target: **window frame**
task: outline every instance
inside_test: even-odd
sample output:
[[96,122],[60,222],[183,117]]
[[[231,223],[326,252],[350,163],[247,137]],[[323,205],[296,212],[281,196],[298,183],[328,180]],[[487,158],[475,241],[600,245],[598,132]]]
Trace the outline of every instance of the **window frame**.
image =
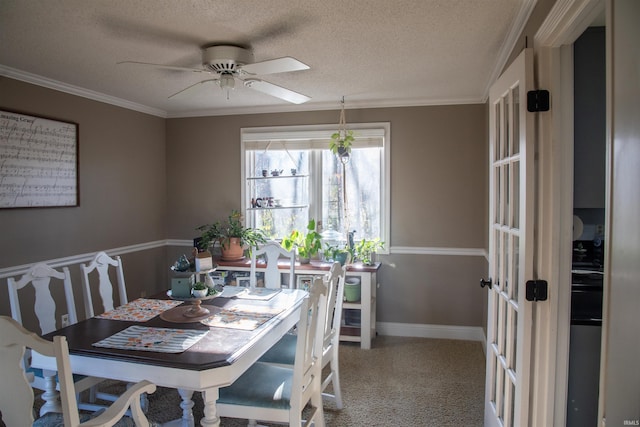
[[[318,145],[318,141],[323,141],[327,150],[331,134],[337,131],[337,125],[306,125],[240,128],[241,152],[240,160],[241,178],[241,209],[246,219],[247,207],[247,147],[247,141],[261,141],[266,142],[282,140],[313,140],[314,147],[308,149],[326,148]],[[382,161],[380,187],[381,197],[380,226],[381,234],[380,239],[385,242],[385,246],[379,253],[388,255],[390,244],[390,169],[391,135],[389,122],[377,122],[373,123],[355,123],[347,125],[349,130],[353,130],[356,137],[356,145],[369,138],[381,139],[382,155]],[[322,194],[321,174],[315,174],[309,175],[309,187],[314,189],[312,194]],[[309,214],[311,218],[322,218],[322,204],[309,199]],[[318,164],[321,156],[312,156]],[[317,163],[313,170],[320,170]],[[247,225],[252,226],[249,219]]]

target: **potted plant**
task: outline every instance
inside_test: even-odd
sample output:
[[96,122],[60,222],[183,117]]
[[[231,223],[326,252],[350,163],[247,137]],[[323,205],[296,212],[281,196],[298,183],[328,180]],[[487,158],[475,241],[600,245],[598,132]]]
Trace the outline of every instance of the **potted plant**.
[[361,261],[365,265],[369,265],[373,264],[374,260],[374,256],[377,250],[384,248],[384,242],[381,242],[379,238],[369,240],[362,238],[354,247],[354,252],[355,258]]
[[306,234],[294,229],[289,236],[283,238],[281,243],[282,247],[289,251],[295,248],[298,254],[299,260],[301,264],[309,263],[311,257],[317,254],[322,247],[321,236],[316,230],[316,224],[314,219],[311,219],[308,224]]
[[249,248],[256,246],[260,243],[265,243],[267,239],[263,231],[258,229],[244,227],[241,214],[238,210],[233,210],[225,222],[217,221],[211,224],[203,225],[197,228],[201,233],[200,249],[204,250],[215,244],[216,240],[220,244],[223,260],[238,260],[243,258],[245,246]]
[[349,256],[349,252],[348,249],[338,246],[334,245],[326,244],[326,248],[324,252],[325,260],[330,261],[338,261],[343,266],[346,264]]
[[348,157],[351,152],[351,148],[354,141],[353,130],[342,130],[332,134],[329,146],[330,151],[340,157]]
[[193,297],[198,298],[202,298],[207,296],[208,292],[208,288],[205,284],[204,282],[197,282],[193,285],[192,289],[192,293]]

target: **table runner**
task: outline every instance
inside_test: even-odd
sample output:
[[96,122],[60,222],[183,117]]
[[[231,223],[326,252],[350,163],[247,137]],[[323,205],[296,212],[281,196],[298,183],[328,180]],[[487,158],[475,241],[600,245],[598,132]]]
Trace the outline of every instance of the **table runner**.
[[149,320],[163,312],[176,306],[182,304],[182,301],[151,299],[139,298],[135,300],[104,313],[95,317],[99,318],[113,320],[144,322]]
[[138,326],[131,326],[126,329],[98,342],[91,344],[96,347],[114,348],[119,349],[149,351],[168,353],[179,353],[186,350],[205,336],[208,331],[148,327]]
[[200,322],[208,326],[246,330],[253,330],[277,315],[284,310],[266,307],[259,307],[246,305],[239,305],[229,309],[221,309],[211,316]]

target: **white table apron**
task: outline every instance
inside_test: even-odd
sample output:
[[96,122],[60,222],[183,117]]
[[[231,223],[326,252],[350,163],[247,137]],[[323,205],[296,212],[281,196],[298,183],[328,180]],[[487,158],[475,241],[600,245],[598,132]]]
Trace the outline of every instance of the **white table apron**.
[[[93,376],[129,382],[147,380],[159,386],[178,389],[182,400],[180,405],[183,411],[182,419],[164,425],[194,426],[194,419],[192,409],[194,404],[191,398],[194,391],[202,392],[204,404],[204,416],[201,421],[202,426],[220,426],[215,404],[219,395],[219,388],[230,385],[297,323],[300,315],[299,311],[302,298],[297,298],[294,304],[279,316],[281,320],[271,327],[267,328],[243,348],[236,352],[238,358],[229,365],[200,371],[182,368],[175,368],[142,363],[138,360],[109,359],[83,354],[74,354],[71,348],[70,363],[74,374]],[[46,370],[51,370],[55,373],[55,359],[33,352],[32,366]],[[293,292],[303,295],[304,291],[294,290]],[[95,368],[99,364],[99,371]]]

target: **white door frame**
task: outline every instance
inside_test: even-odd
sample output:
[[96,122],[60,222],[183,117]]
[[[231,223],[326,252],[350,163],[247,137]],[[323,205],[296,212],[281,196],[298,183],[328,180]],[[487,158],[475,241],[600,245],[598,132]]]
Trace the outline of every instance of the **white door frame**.
[[572,44],[604,9],[604,0],[558,0],[534,37],[535,68],[538,88],[550,90],[551,97],[551,108],[549,112],[539,113],[537,126],[538,138],[538,187],[537,227],[538,231],[535,268],[540,278],[547,278],[549,285],[549,299],[546,304],[536,304],[534,315],[536,321],[534,359],[536,373],[532,387],[532,425],[548,425],[561,426],[566,424],[569,347],[573,210],[573,53]]

